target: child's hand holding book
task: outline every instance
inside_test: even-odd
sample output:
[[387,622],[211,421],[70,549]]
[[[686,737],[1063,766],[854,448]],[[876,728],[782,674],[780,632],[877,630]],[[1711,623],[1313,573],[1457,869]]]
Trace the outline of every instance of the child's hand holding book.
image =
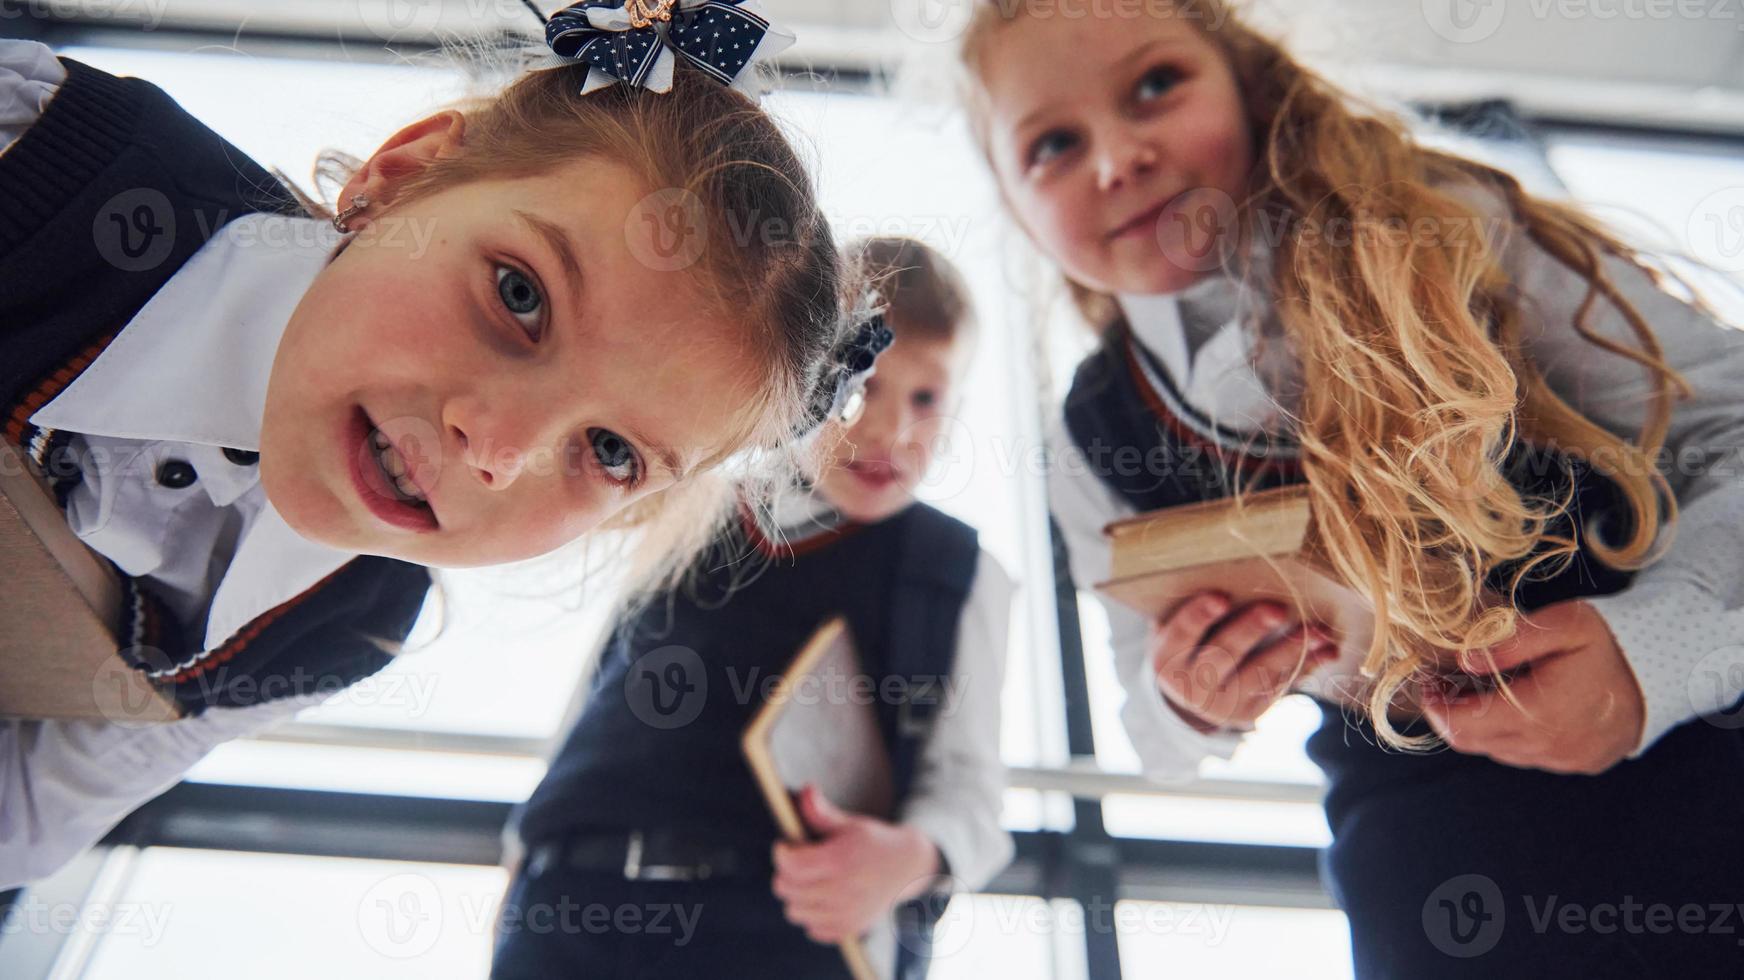
[[[1361,595],[1338,581],[1316,549],[1308,500],[1299,486],[1250,494],[1245,501],[1217,500],[1138,516],[1110,527],[1112,576],[1098,590],[1153,618],[1150,659],[1162,694],[1174,710],[1201,732],[1246,729],[1278,699],[1295,691],[1365,711],[1370,683],[1361,670],[1372,628],[1372,609]],[[1523,618],[1515,637],[1486,651],[1470,651],[1450,661],[1434,680],[1411,684],[1389,711],[1397,724],[1422,716],[1451,748],[1518,767],[1569,773],[1600,773],[1628,755],[1639,744],[1645,716],[1644,695],[1600,612],[1584,601],[1555,604]]]
[[784,904],[788,920],[806,931],[807,936],[818,943],[837,943],[865,935],[896,905],[918,896],[933,884],[943,867],[937,847],[917,828],[843,810],[827,799],[814,783],[798,794],[798,806],[814,839],[808,842],[780,841],[774,845],[775,874],[771,888]]
[[1297,622],[1292,610],[1280,602],[1258,602],[1237,608],[1228,595],[1208,590],[1187,599],[1152,627],[1150,656],[1161,692],[1177,713],[1203,733],[1221,729],[1246,730],[1279,699],[1291,692],[1303,677],[1340,659],[1337,640],[1322,624]]
[[1202,731],[1245,728],[1282,696],[1298,691],[1360,709],[1367,689],[1360,667],[1372,634],[1372,608],[1365,598],[1342,583],[1319,556],[1312,534],[1312,517],[1305,488],[1289,487],[1249,494],[1243,500],[1221,499],[1140,515],[1110,526],[1111,576],[1096,589],[1155,622],[1150,653],[1160,689],[1176,711]]
[[1498,675],[1505,677],[1513,702],[1492,682],[1468,690],[1452,683],[1425,687],[1421,696],[1422,713],[1437,733],[1455,751],[1486,756],[1505,765],[1567,773],[1598,774],[1627,757],[1641,739],[1645,716],[1645,696],[1602,615],[1588,602],[1577,600],[1550,605],[1523,617],[1514,636],[1495,647],[1463,654],[1457,666],[1464,676],[1486,681]]

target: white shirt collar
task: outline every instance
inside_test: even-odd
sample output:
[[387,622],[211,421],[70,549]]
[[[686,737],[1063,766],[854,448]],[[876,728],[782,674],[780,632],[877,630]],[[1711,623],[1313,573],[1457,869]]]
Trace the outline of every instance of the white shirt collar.
[[1158,358],[1174,383],[1184,389],[1191,376],[1191,361],[1178,298],[1175,294],[1119,294],[1117,301],[1136,340]]
[[[33,425],[93,435],[258,451],[270,369],[292,312],[330,258],[338,240],[328,223],[312,219],[250,214],[230,223],[190,258],[76,380],[30,418]],[[257,616],[292,599],[358,556],[305,538],[292,529],[262,493],[259,512],[254,515],[213,595],[206,623],[205,650],[215,649]]]
[[[1157,357],[1186,402],[1219,424],[1238,431],[1261,431],[1277,425],[1278,409],[1273,396],[1253,365],[1253,339],[1233,294],[1236,284],[1226,278],[1212,277],[1176,294],[1119,294],[1116,299],[1136,340]],[[1221,323],[1193,324],[1200,342],[1191,346],[1182,306],[1184,301],[1221,319]]]
[[170,441],[258,451],[268,381],[275,354],[291,314],[330,257],[337,239],[329,224],[313,219],[251,214],[231,222],[209,241],[145,304],[121,332],[73,383],[29,418],[38,427],[122,438]]

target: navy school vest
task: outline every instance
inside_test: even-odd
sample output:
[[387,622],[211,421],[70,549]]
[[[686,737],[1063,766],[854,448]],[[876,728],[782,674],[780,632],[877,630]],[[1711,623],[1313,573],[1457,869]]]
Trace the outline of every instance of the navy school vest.
[[[1088,469],[1139,513],[1231,496],[1239,486],[1254,492],[1305,481],[1294,444],[1283,438],[1242,434],[1221,426],[1188,405],[1166,370],[1125,329],[1116,329],[1102,348],[1079,367],[1064,404],[1066,430]],[[1559,498],[1573,487],[1575,500],[1569,514],[1550,530],[1581,540],[1590,524],[1615,539],[1630,515],[1619,488],[1577,459],[1520,442],[1506,455],[1502,471],[1524,495]],[[1557,573],[1527,578],[1517,594],[1520,607],[1528,610],[1568,598],[1612,593],[1626,587],[1632,576],[1605,566],[1583,554]],[[1511,575],[1503,568],[1490,585],[1505,588]]]
[[[1496,980],[1550,976],[1667,977],[1732,975],[1744,957],[1734,935],[1539,929],[1548,903],[1577,907],[1585,914],[1634,902],[1678,908],[1744,900],[1744,730],[1695,720],[1672,731],[1639,759],[1621,763],[1599,777],[1567,776],[1514,768],[1450,751],[1425,754],[1383,750],[1370,723],[1323,703],[1323,723],[1306,748],[1327,777],[1326,814],[1335,839],[1321,859],[1328,887],[1349,918],[1359,979],[1487,976]],[[1304,479],[1289,445],[1274,441],[1247,445],[1190,410],[1165,371],[1124,330],[1115,330],[1102,349],[1080,366],[1063,409],[1071,440],[1103,482],[1140,512],[1226,496],[1238,485],[1260,490]],[[1525,494],[1559,495],[1573,485],[1575,524],[1593,521],[1614,540],[1629,518],[1621,493],[1611,481],[1572,458],[1518,444],[1504,461],[1504,473]],[[1559,571],[1526,580],[1515,595],[1521,609],[1620,591],[1633,577],[1582,555]],[[1566,521],[1552,531],[1582,536]],[[1505,589],[1508,568],[1489,584]]]
[[[253,213],[303,214],[302,209],[278,180],[146,81],[115,76],[64,58],[67,79],[36,123],[0,156],[0,422],[5,440],[31,454],[61,491],[78,475],[63,447],[67,434],[41,431],[27,420],[69,385],[201,246],[231,220]],[[396,642],[407,637],[429,591],[430,575],[421,565],[364,555],[280,606],[261,614],[213,651],[201,650],[202,624],[181,624],[152,593],[150,583],[123,575],[124,610],[115,630],[125,654],[142,670],[189,664],[161,684],[190,715],[212,707],[241,707],[292,695],[337,690],[381,669],[391,658],[373,640]]]
[[731,562],[715,561],[693,584],[655,601],[616,628],[603,650],[589,700],[522,816],[519,833],[531,845],[583,830],[691,829],[765,848],[779,833],[741,755],[740,737],[781,673],[817,628],[833,617],[845,616],[869,683],[851,698],[872,694],[894,771],[897,800],[906,797],[953,667],[958,625],[979,555],[975,530],[925,505],[918,504],[877,525],[848,525],[787,547],[770,546],[747,520],[727,536],[720,550]]

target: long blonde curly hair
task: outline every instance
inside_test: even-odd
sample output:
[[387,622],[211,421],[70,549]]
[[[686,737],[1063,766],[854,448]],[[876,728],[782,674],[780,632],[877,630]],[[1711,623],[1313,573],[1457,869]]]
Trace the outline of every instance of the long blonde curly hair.
[[[1512,592],[1527,576],[1572,560],[1583,543],[1562,532],[1571,500],[1524,497],[1502,474],[1502,462],[1518,440],[1580,458],[1620,487],[1632,518],[1621,541],[1582,535],[1587,552],[1614,569],[1640,568],[1656,555],[1656,542],[1675,520],[1676,503],[1654,462],[1666,439],[1673,399],[1688,393],[1643,318],[1603,270],[1607,258],[1622,259],[1664,286],[1666,274],[1576,209],[1533,196],[1504,171],[1419,144],[1400,117],[1365,104],[1303,65],[1276,42],[1241,22],[1222,0],[1184,0],[1174,6],[1222,52],[1237,79],[1256,147],[1256,169],[1240,212],[1244,226],[1271,221],[1263,272],[1236,250],[1234,274],[1268,300],[1304,373],[1295,422],[1320,548],[1336,573],[1373,602],[1376,629],[1363,669],[1376,680],[1364,699],[1379,736],[1395,746],[1424,747],[1431,740],[1406,738],[1389,723],[1388,709],[1409,684],[1432,673],[1448,652],[1487,648],[1515,632],[1519,611],[1484,589],[1495,574],[1508,575]],[[1552,391],[1521,345],[1522,297],[1487,236],[1360,233],[1436,222],[1440,228],[1482,228],[1495,220],[1476,200],[1505,201],[1507,233],[1524,236],[1586,281],[1588,290],[1570,326],[1597,349],[1639,363],[1658,383],[1642,431],[1630,442],[1587,419]],[[983,2],[965,37],[962,59],[973,79],[996,32],[1026,5]],[[1599,335],[1588,323],[1600,299],[1616,307],[1633,332],[1635,347]],[[1097,328],[1110,326],[1119,313],[1108,297],[1072,283],[1079,307]],[[1358,229],[1335,241],[1326,228]],[[986,123],[971,116],[986,148]]]

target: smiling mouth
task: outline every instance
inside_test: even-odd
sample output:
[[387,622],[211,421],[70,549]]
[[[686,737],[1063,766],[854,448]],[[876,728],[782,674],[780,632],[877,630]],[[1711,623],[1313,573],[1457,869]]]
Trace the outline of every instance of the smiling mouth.
[[371,429],[368,439],[378,471],[395,494],[400,502],[429,509],[429,502],[413,480],[408,465],[398,450],[379,429]]
[[1109,232],[1107,236],[1109,240],[1115,240],[1149,230],[1153,231],[1169,207],[1169,202],[1165,201],[1145,211]]
[[419,533],[427,533],[438,529],[440,524],[430,503],[412,478],[410,467],[394,445],[381,433],[367,413],[359,406],[353,411],[344,439],[354,492],[371,513],[389,526]]
[[894,465],[887,462],[856,461],[847,465],[847,470],[860,481],[874,487],[881,488],[896,483],[899,477],[899,473]]

